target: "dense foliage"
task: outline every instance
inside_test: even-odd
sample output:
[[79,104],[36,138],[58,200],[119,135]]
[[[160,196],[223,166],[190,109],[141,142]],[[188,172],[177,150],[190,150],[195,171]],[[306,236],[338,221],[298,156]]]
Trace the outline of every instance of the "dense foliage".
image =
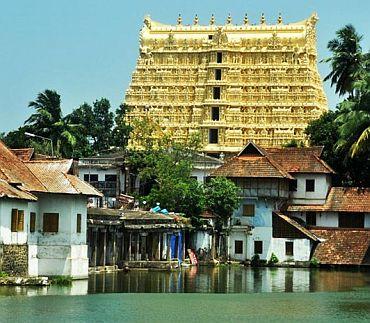
[[339,95],[344,96],[344,100],[338,105],[336,110],[324,114],[317,120],[310,123],[306,130],[312,145],[324,145],[323,159],[336,170],[337,174],[335,185],[362,186],[370,186],[370,53],[363,53],[360,43],[362,36],[358,35],[353,25],[347,25],[336,33],[337,37],[328,43],[328,47],[333,55],[325,62],[330,62],[332,70],[325,79],[329,79]]
[[125,106],[121,105],[116,112],[116,117],[114,120],[114,114],[111,110],[110,102],[104,98],[95,101],[92,106],[85,102],[80,106],[64,117],[62,112],[60,95],[55,91],[47,89],[43,92],[38,94],[35,100],[30,102],[29,105],[34,111],[30,117],[25,121],[25,124],[17,129],[6,134],[2,134],[2,138],[9,147],[14,148],[34,147],[38,153],[47,154],[51,155],[51,146],[50,141],[24,135],[28,132],[40,136],[51,139],[53,144],[55,155],[65,157],[81,157],[94,155],[107,150],[114,146],[120,149],[125,147],[130,129],[128,125],[126,125],[124,117],[127,110]]

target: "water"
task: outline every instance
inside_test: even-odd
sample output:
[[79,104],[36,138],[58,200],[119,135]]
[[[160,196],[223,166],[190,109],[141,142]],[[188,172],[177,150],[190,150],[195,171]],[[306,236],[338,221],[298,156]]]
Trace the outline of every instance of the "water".
[[75,281],[72,287],[60,287],[54,286],[47,288],[15,287],[0,287],[0,322],[26,321],[49,322],[59,321],[88,322],[118,321],[151,322],[160,322],[173,320],[181,322],[197,322],[242,321],[313,321],[317,322],[340,321],[370,321],[370,271],[318,270],[283,268],[272,268],[254,269],[239,267],[225,267],[213,268],[201,267],[172,272],[150,271],[145,270],[91,275],[88,281]]

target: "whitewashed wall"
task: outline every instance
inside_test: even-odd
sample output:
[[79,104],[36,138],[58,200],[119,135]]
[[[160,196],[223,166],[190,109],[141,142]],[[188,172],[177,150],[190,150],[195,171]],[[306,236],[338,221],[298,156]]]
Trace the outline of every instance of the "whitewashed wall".
[[[331,184],[331,177],[327,174],[322,174],[309,173],[305,174],[292,174],[297,180],[297,192],[290,192],[290,204],[324,204],[327,195]],[[315,180],[315,192],[306,192],[306,179],[311,179]]]
[[[272,238],[271,248],[271,252],[275,254],[280,262],[293,261],[309,261],[310,259],[311,243],[309,239],[294,239],[276,238]],[[285,242],[293,242],[293,256],[287,256],[286,251]],[[271,258],[271,253],[270,256]]]

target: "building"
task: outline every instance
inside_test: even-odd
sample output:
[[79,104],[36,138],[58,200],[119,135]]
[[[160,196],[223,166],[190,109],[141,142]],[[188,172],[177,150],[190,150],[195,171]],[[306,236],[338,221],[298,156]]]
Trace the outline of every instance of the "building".
[[287,212],[290,216],[305,222],[311,232],[322,239],[313,256],[322,264],[333,265],[359,265],[370,264],[370,188],[348,187],[332,187],[328,193],[327,197],[323,203],[319,203],[306,205],[298,204],[290,204],[287,208]]
[[80,158],[78,162],[78,175],[80,179],[85,181],[103,193],[103,198],[94,198],[91,204],[97,207],[101,206],[112,208],[118,206],[118,203],[120,195],[126,192],[126,177],[127,170],[124,164],[124,158],[122,153],[113,153],[109,154],[82,158]]
[[238,152],[250,140],[262,146],[279,146],[293,139],[305,141],[304,129],[310,121],[317,118],[327,110],[327,102],[317,67],[316,34],[315,27],[318,17],[314,14],[305,20],[294,23],[284,24],[280,15],[276,24],[268,24],[263,14],[259,24],[250,24],[246,16],[242,25],[234,24],[230,15],[225,24],[217,24],[213,15],[208,25],[201,25],[197,16],[193,25],[184,25],[180,16],[176,25],[168,25],[153,21],[150,17],[146,17],[140,33],[140,53],[130,86],[126,91],[125,102],[130,108],[127,117],[129,123],[133,124],[134,120],[149,117],[156,122],[176,140],[183,140],[195,133],[200,133],[204,153],[218,155]]
[[309,261],[316,246],[320,239],[301,224],[299,220],[289,217],[280,211],[286,209],[288,203],[298,203],[306,205],[312,205],[319,202],[324,203],[331,184],[330,175],[334,172],[327,164],[320,159],[322,147],[296,148],[263,148],[250,141],[238,155],[230,159],[210,175],[213,176],[223,176],[232,180],[240,189],[240,206],[234,213],[230,222],[230,232],[225,236],[224,243],[225,252],[230,259],[241,260],[251,259],[255,255],[259,255],[260,259],[269,260],[273,252],[281,262],[305,262]]
[[87,203],[89,197],[102,196],[99,192],[73,174],[73,160],[31,160],[23,153],[24,158],[20,159],[0,141],[0,271],[5,271],[12,275],[37,276],[67,275],[76,278],[86,278],[88,273],[88,265],[86,235],[86,223]]
[[98,269],[133,267],[150,267],[159,268],[176,267],[184,260],[186,253],[185,238],[188,234],[186,233],[191,226],[189,220],[183,217],[179,214],[169,213],[165,214],[158,212],[135,210],[121,210],[94,208],[88,208],[88,238],[90,267]]

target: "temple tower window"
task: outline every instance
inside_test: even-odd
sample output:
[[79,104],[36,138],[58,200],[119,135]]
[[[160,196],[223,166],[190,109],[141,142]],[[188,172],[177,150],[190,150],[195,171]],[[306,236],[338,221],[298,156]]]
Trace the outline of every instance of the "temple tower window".
[[222,70],[220,69],[215,69],[215,80],[221,80],[222,78]]
[[211,110],[211,117],[212,121],[219,121],[220,119],[220,111],[219,107],[212,107]]
[[217,52],[217,58],[216,62],[218,63],[222,63],[223,57],[223,53],[221,52]]
[[212,144],[218,144],[218,129],[209,129],[209,143]]
[[222,99],[221,98],[221,88],[219,87],[213,87],[213,99],[218,100]]

